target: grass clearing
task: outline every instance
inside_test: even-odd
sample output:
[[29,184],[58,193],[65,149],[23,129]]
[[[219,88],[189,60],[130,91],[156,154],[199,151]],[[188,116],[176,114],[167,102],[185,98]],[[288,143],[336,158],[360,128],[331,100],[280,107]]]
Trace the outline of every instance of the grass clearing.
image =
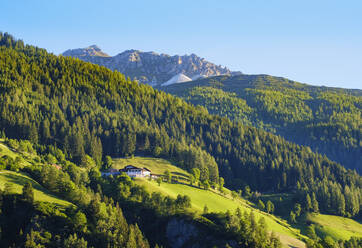
[[146,179],[139,178],[135,179],[135,183],[145,186],[149,192],[159,192],[164,195],[168,195],[172,197],[176,198],[178,194],[187,195],[191,198],[192,210],[201,214],[206,204],[210,212],[225,212],[229,209],[233,213],[238,207],[243,211],[254,211],[256,218],[264,217],[269,230],[273,231],[280,236],[280,238],[285,247],[305,247],[305,244],[297,238],[301,238],[299,230],[292,228],[287,222],[276,217],[260,211],[254,208],[252,203],[240,198],[234,200],[232,199],[230,190],[224,188],[225,194],[223,195],[216,191],[199,189],[201,188],[188,185],[189,179],[189,173],[173,164],[169,161],[159,158],[134,156],[136,157],[124,158],[119,158],[113,159],[113,168],[117,169],[121,169],[128,165],[132,165],[138,167],[145,167],[151,170],[151,174],[164,174],[165,170],[169,170],[174,177],[177,176],[179,181],[184,182],[171,184],[163,182],[159,187],[155,181]]
[[338,216],[331,215],[317,214],[309,214],[307,217],[307,221],[314,223],[316,227],[316,232],[322,236],[330,236],[336,240],[342,239],[346,240],[353,236],[362,237],[362,224],[356,221],[351,219]]
[[63,200],[56,196],[52,195],[49,191],[44,188],[37,182],[24,173],[19,173],[11,171],[9,171],[3,170],[5,171],[0,171],[0,186],[3,190],[4,188],[5,183],[11,183],[13,187],[14,193],[16,193],[21,194],[23,186],[28,182],[32,183],[34,190],[34,197],[35,201],[40,201],[53,203],[61,207],[66,207],[71,205],[71,203],[67,201]]
[[14,158],[18,157],[18,154],[14,152],[8,147],[2,143],[2,140],[0,140],[0,157],[4,156],[8,156],[12,158],[12,159],[16,159]]
[[30,162],[34,156],[30,154],[26,153],[21,153],[10,148],[6,145],[4,143],[4,139],[0,139],[0,157],[7,156],[8,156],[15,160],[17,158],[21,158],[20,163],[22,166],[26,166],[30,165]]
[[299,230],[291,228],[288,223],[272,215],[260,211],[250,206],[248,202],[242,199],[237,199],[233,200],[229,197],[218,194],[209,190],[205,190],[187,185],[181,184],[171,184],[163,182],[160,186],[154,181],[150,181],[146,179],[135,179],[136,183],[145,186],[149,192],[159,192],[165,195],[168,195],[175,198],[178,194],[187,195],[191,198],[192,210],[201,213],[206,204],[210,212],[224,212],[228,210],[232,212],[236,210],[238,207],[243,211],[254,211],[256,218],[264,217],[269,230],[273,231],[279,235],[283,244],[287,247],[289,246],[298,247],[305,247],[305,244],[297,239],[299,235]]
[[152,174],[164,174],[165,171],[168,170],[171,172],[172,176],[176,177],[176,176],[183,181],[188,181],[189,175],[189,173],[182,169],[174,165],[168,161],[162,158],[144,157],[134,156],[136,157],[125,158],[121,158],[113,159],[113,165],[112,167],[116,169],[121,169],[128,165],[132,165],[137,167],[141,167],[141,168],[145,167],[150,170]]

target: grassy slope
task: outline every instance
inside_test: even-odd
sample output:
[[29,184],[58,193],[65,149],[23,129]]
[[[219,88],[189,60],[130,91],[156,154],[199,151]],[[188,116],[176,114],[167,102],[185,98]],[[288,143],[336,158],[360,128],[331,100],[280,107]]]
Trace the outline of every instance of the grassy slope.
[[0,186],[3,190],[4,188],[5,183],[11,183],[13,187],[14,193],[19,193],[19,195],[22,191],[22,187],[24,186],[26,182],[28,182],[32,183],[34,190],[34,195],[35,201],[40,201],[49,202],[65,207],[71,205],[71,203],[63,200],[53,195],[44,188],[41,185],[31,178],[24,173],[19,173],[11,171],[9,171],[3,170],[5,171],[0,171]]
[[[192,211],[202,212],[206,204],[210,212],[224,212],[227,210],[234,211],[238,206],[241,210],[254,211],[256,216],[259,217],[263,216],[270,230],[272,230],[278,233],[283,243],[300,247],[303,245],[294,239],[298,236],[300,230],[290,227],[288,223],[272,215],[269,215],[254,208],[252,204],[240,198],[233,200],[230,195],[230,191],[225,189],[226,194],[222,195],[217,192],[208,191],[182,184],[174,184],[162,183],[159,187],[156,182],[142,179],[136,179],[137,183],[145,186],[150,192],[158,191],[165,195],[169,195],[176,198],[178,194],[182,194],[190,196],[192,204]],[[337,216],[317,214],[308,215],[307,221],[316,224],[316,229],[322,237],[328,235],[335,239],[348,239],[352,236],[357,236],[362,237],[362,225],[354,220]],[[189,173],[173,165],[168,161],[163,159],[146,157],[133,157],[135,158],[117,159],[114,160],[114,167],[119,169],[129,164],[140,167],[146,167],[156,174],[162,174],[167,169],[174,175],[183,175],[184,179],[188,177]],[[266,198],[270,200],[275,200],[282,196],[286,198],[286,195],[270,195]],[[304,223],[301,229],[303,232],[306,226]]]
[[[4,156],[6,155],[14,159],[17,157],[17,154],[9,149],[7,146],[2,143],[0,143],[0,156]],[[2,139],[0,139],[0,142],[2,142]]]
[[[288,224],[278,219],[271,215],[269,215],[258,210],[249,205],[247,202],[241,199],[236,199],[234,200],[227,196],[224,196],[211,191],[197,188],[182,184],[175,184],[163,183],[159,186],[155,181],[150,181],[143,179],[137,179],[136,182],[140,184],[145,186],[151,192],[157,191],[171,196],[176,198],[178,194],[182,194],[190,196],[192,205],[192,209],[201,213],[206,204],[210,212],[225,212],[226,210],[235,211],[238,206],[242,211],[246,210],[249,211],[254,210],[256,217],[265,217],[267,223],[269,228],[280,233],[289,234],[296,236],[294,232],[287,228]],[[278,220],[281,224],[277,223]]]
[[[22,188],[26,182],[31,182],[33,186],[34,190],[34,197],[36,201],[42,201],[54,203],[62,207],[65,207],[71,205],[71,203],[63,200],[53,195],[47,190],[44,188],[37,182],[28,176],[24,173],[20,173],[11,171],[4,170],[0,172],[0,188],[4,189],[5,183],[11,183],[13,187],[14,193],[22,193]],[[24,166],[28,165],[29,163],[28,159],[24,157],[24,155],[12,150],[1,142],[3,140],[0,140],[0,157],[6,155],[14,159],[17,157],[21,157],[23,158],[22,162]]]
[[362,224],[356,221],[351,219],[338,216],[319,214],[310,214],[307,216],[307,220],[315,224],[317,233],[323,236],[330,236],[336,240],[341,239],[348,239],[353,236],[362,237]]
[[[252,207],[250,203],[240,198],[233,200],[230,195],[230,191],[225,188],[225,196],[212,191],[209,191],[183,184],[175,184],[163,183],[159,186],[155,181],[150,181],[146,179],[136,179],[136,182],[141,185],[144,185],[149,192],[159,192],[165,195],[169,195],[175,198],[178,194],[187,195],[191,198],[192,210],[201,213],[205,205],[206,204],[210,212],[224,212],[227,210],[233,211],[238,207],[243,211],[249,211],[254,210],[255,215],[257,218],[264,217],[269,229],[279,234],[282,241],[286,246],[290,245],[296,247],[304,247],[304,243],[296,239],[299,233],[299,230],[291,228],[286,222],[272,215],[269,215],[258,210]],[[169,170],[172,174],[188,178],[189,173],[173,165],[168,161],[163,159],[146,157],[133,157],[135,158],[114,159],[114,163],[113,167],[119,169],[130,164],[139,167],[145,167],[151,170],[152,173],[159,174],[163,174],[164,170]]]
[[[296,227],[301,229],[304,234],[306,230],[306,226],[313,223],[316,227],[316,231],[320,237],[330,236],[336,240],[342,239],[346,240],[353,236],[362,237],[362,224],[355,220],[349,218],[345,218],[340,216],[320,214],[309,214],[306,216],[302,216],[300,221],[296,225]],[[272,195],[263,195],[262,198],[263,201],[271,200],[273,202],[278,201],[279,197],[281,197],[288,202],[290,202],[285,205],[293,205],[292,203],[291,194],[274,194]]]
[[189,173],[174,165],[173,165],[168,161],[164,159],[159,158],[145,157],[140,157],[136,156],[136,157],[117,159],[113,159],[114,165],[113,163],[113,168],[120,169],[124,168],[127,165],[132,165],[138,167],[145,167],[151,171],[151,173],[156,174],[164,174],[165,170],[169,170],[173,176],[181,177],[183,180],[188,181]]
[[30,158],[34,156],[26,153],[22,154],[21,154],[16,151],[13,150],[7,146],[3,143],[5,141],[2,139],[0,139],[0,157],[4,156],[8,156],[12,158],[12,159],[16,159],[17,157],[21,157],[22,159],[20,163],[22,166],[26,166],[30,164],[28,160]]

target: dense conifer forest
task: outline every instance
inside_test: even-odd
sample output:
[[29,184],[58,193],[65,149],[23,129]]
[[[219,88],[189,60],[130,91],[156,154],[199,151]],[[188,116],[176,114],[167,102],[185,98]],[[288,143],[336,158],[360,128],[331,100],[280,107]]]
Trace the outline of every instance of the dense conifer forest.
[[241,75],[233,77],[222,76],[204,79],[188,83],[170,85],[161,89],[183,98],[192,104],[204,106],[212,113],[242,122],[246,125],[253,126],[278,134],[290,141],[311,147],[313,151],[325,154],[331,159],[340,163],[344,166],[362,172],[361,156],[362,152],[361,136],[362,132],[362,91],[358,90],[312,86],[295,82],[284,78],[262,75]]
[[222,175],[226,185],[235,189],[241,189],[248,185],[253,191],[286,192],[296,192],[297,201],[307,210],[309,209],[307,198],[314,192],[321,212],[347,216],[357,216],[360,212],[362,179],[357,173],[346,169],[324,156],[312,152],[310,148],[293,144],[276,135],[231,121],[226,118],[208,114],[207,110],[201,107],[195,107],[171,95],[131,81],[118,72],[113,72],[105,68],[75,59],[49,54],[46,50],[23,44],[6,34],[1,34],[0,51],[1,99],[1,114],[0,127],[8,138],[28,139],[35,143],[53,145],[64,151],[65,157],[83,167],[100,166],[104,155],[119,157],[140,153],[163,157],[174,161],[181,167],[189,171],[193,168],[199,168],[201,172],[201,179],[216,183]]

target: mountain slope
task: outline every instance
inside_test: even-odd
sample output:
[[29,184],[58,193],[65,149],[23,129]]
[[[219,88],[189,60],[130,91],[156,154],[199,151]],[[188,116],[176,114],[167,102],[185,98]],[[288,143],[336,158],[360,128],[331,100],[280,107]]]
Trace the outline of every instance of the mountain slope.
[[170,85],[161,89],[181,97],[191,103],[206,107],[210,113],[217,114],[276,133],[297,144],[310,146],[313,151],[321,153],[349,168],[362,172],[362,164],[361,160],[362,148],[361,138],[362,134],[362,91],[336,88],[312,86],[291,81],[286,79],[264,75],[242,75],[233,77],[226,76],[200,80],[179,85]]
[[15,138],[29,139],[36,143],[53,145],[60,148],[68,159],[84,167],[102,164],[103,156],[108,155],[115,157],[143,154],[166,158],[175,161],[178,166],[188,171],[196,168],[200,170],[200,179],[212,183],[220,182],[219,174],[223,177],[227,186],[236,190],[248,186],[254,191],[291,192],[295,202],[299,202],[306,211],[311,211],[311,207],[305,199],[312,199],[319,204],[319,212],[339,215],[358,216],[360,210],[362,178],[357,174],[318,154],[313,153],[309,148],[296,145],[287,141],[280,137],[218,116],[210,115],[205,108],[195,107],[175,97],[142,84],[138,84],[125,79],[124,75],[93,64],[70,58],[49,54],[44,50],[32,47],[22,47],[15,41],[9,42],[5,36],[0,42],[0,86],[3,93],[0,97],[0,127],[8,137]]
[[84,61],[94,63],[120,72],[133,79],[135,79],[143,83],[147,83],[153,86],[162,84],[169,80],[174,76],[181,73],[190,78],[207,77],[226,74],[230,75],[240,72],[232,72],[228,69],[209,62],[204,59],[199,57],[194,54],[181,56],[176,55],[172,56],[165,54],[158,54],[154,52],[144,52],[137,50],[127,50],[115,56],[111,57],[100,51],[99,47],[91,46],[91,47],[80,49],[74,49],[65,51],[62,55],[78,58]]
[[54,203],[55,204],[63,207],[67,207],[71,205],[71,203],[61,199],[53,195],[45,189],[38,183],[32,179],[27,175],[23,173],[19,173],[8,171],[0,171],[0,188],[4,188],[7,183],[11,185],[12,185],[13,191],[12,193],[16,193],[20,194],[23,186],[28,182],[32,183],[34,188],[34,200],[37,201]]
[[159,186],[155,180],[151,180],[144,178],[138,178],[133,181],[137,184],[145,187],[149,193],[158,192],[164,195],[174,198],[183,193],[191,198],[191,206],[190,210],[202,215],[205,205],[208,209],[208,213],[219,213],[227,211],[234,212],[238,207],[242,212],[246,211],[248,212],[253,211],[257,220],[264,217],[267,227],[267,229],[276,233],[276,235],[280,236],[282,242],[285,246],[292,245],[296,247],[305,247],[305,244],[299,239],[303,239],[306,237],[301,236],[298,230],[291,227],[288,223],[283,220],[259,210],[249,202],[243,199],[239,196],[233,198],[229,189],[223,187],[223,193],[222,193],[215,189],[205,190],[196,186],[190,186],[190,173],[174,166],[171,162],[163,159],[148,157],[137,157],[130,158],[121,158],[113,159],[113,163],[112,168],[120,169],[130,164],[137,167],[145,167],[151,170],[152,173],[163,175],[166,170],[170,172],[173,178],[173,183],[162,182]]

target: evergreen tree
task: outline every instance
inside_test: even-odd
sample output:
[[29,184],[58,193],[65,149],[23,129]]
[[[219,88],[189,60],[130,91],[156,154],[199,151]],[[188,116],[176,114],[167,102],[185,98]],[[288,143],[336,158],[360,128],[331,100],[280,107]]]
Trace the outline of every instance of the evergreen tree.
[[167,182],[170,183],[172,182],[172,176],[169,170],[166,170],[164,173],[164,177],[165,177]]
[[87,226],[86,227],[87,221],[85,214],[80,211],[78,211],[74,216],[72,220],[73,222],[73,224],[76,230],[80,232],[86,232]]
[[312,206],[313,212],[318,213],[319,211],[319,207],[317,199],[316,201],[316,196],[314,192],[312,194]]
[[306,194],[305,203],[305,208],[307,212],[313,209],[312,202],[311,198],[310,198],[309,194]]
[[300,204],[298,203],[297,202],[294,206],[294,212],[298,218],[300,216],[302,209]]
[[33,187],[31,183],[29,182],[27,182],[23,187],[22,192],[22,196],[23,200],[29,202],[29,203],[33,203],[34,201],[34,196]]
[[73,247],[82,248],[86,248],[88,247],[87,242],[82,238],[78,238],[76,233],[73,233],[75,234],[69,236],[68,238],[64,240],[64,248],[75,248]]
[[103,169],[106,170],[110,169],[112,166],[113,165],[113,161],[111,157],[110,156],[106,156],[105,159],[103,166]]
[[156,181],[158,185],[159,186],[160,186],[162,181],[162,177],[157,177]]
[[224,180],[224,178],[220,177],[219,178],[219,191],[222,192],[223,192]]
[[258,208],[263,211],[265,209],[265,205],[262,200],[259,200],[258,203]]
[[209,210],[206,204],[205,205],[203,210],[203,214],[207,214]]
[[273,213],[274,211],[274,204],[269,200],[268,199],[266,206],[267,213]]
[[193,168],[192,170],[192,174],[194,177],[196,182],[198,182],[200,179],[200,170],[197,168]]
[[312,225],[309,225],[306,230],[306,233],[308,237],[314,240],[317,240],[318,236],[317,236],[315,231],[315,227],[312,223]]
[[289,217],[290,222],[292,223],[296,223],[296,216],[294,212],[292,211],[291,210]]

